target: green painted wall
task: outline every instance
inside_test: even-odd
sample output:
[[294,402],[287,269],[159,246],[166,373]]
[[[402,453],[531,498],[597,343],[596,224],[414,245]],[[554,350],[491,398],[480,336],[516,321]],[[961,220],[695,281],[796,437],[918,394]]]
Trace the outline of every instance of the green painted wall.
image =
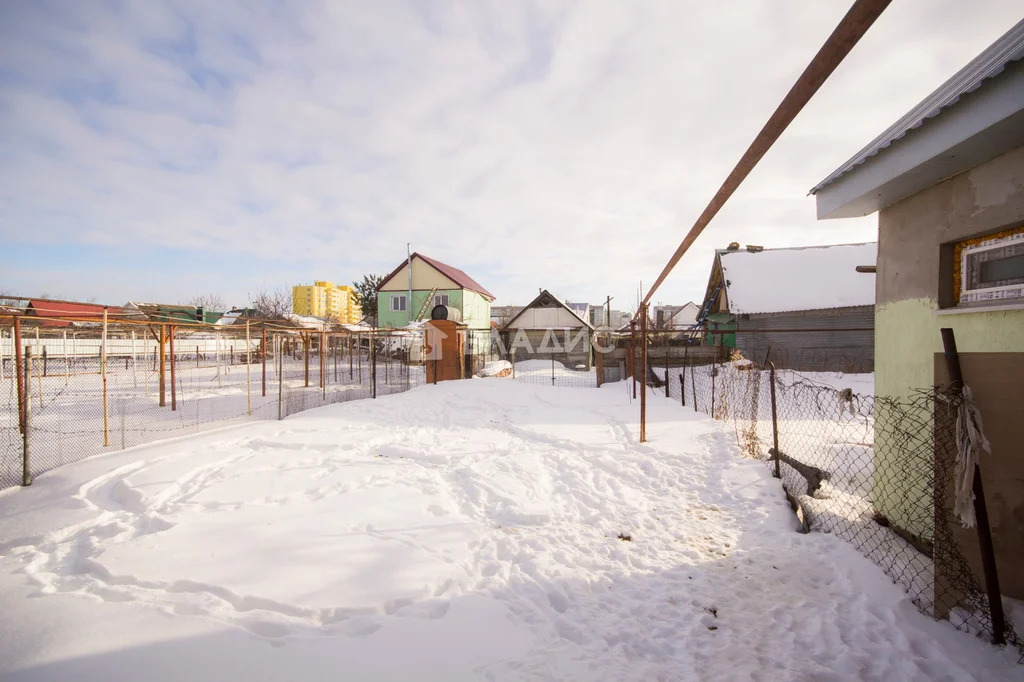
[[479,293],[472,291],[464,290],[461,311],[463,315],[463,323],[472,329],[490,329],[490,301]]
[[[963,312],[940,314],[935,299],[919,298],[878,305],[876,312],[875,393],[879,396],[905,399],[934,385],[934,354],[942,351],[940,328],[953,328],[960,352],[1024,352],[1024,309],[993,312]],[[875,507],[894,524],[928,540],[933,538],[931,519],[920,512],[931,505],[931,491],[928,485],[929,472],[916,472],[894,454],[909,449],[904,445],[887,445],[885,428],[876,429]],[[876,403],[876,419],[880,425],[890,420],[883,403]],[[926,424],[931,418],[923,414],[922,421]],[[931,435],[922,433],[923,442]]]
[[[378,296],[378,323],[380,327],[393,327],[398,328],[407,326],[410,320],[414,318],[429,295],[448,295],[448,305],[459,310],[463,321],[469,328],[486,329],[490,327],[490,303],[486,298],[476,292],[459,289],[440,289],[433,294],[428,290],[412,290],[412,305],[407,307],[407,311],[391,311],[391,296],[402,295],[406,292],[381,291]],[[423,319],[429,319],[432,301],[424,311]]]

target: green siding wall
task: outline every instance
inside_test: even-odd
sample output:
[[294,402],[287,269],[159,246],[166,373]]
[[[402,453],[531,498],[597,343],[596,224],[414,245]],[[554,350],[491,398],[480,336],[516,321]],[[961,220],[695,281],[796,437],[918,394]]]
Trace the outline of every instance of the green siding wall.
[[[464,324],[471,328],[486,329],[490,324],[490,302],[477,292],[459,289],[437,290],[433,295],[447,294],[449,298],[448,305],[459,310]],[[383,291],[378,294],[378,323],[380,327],[391,327],[398,328],[407,326],[410,320],[414,319],[424,302],[431,293],[429,290],[413,290],[412,295],[412,305],[407,307],[407,311],[391,311],[391,296],[400,295],[406,292]],[[424,312],[423,319],[429,319],[432,302]]]

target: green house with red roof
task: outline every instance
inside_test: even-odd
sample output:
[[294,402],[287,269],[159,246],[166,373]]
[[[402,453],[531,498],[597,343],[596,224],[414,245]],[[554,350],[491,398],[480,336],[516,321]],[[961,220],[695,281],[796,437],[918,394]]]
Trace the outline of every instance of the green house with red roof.
[[[404,328],[412,322],[429,319],[434,305],[445,305],[459,311],[462,323],[470,329],[490,329],[490,306],[495,297],[464,271],[418,253],[413,253],[409,259],[405,260],[382,281],[378,288],[378,327]],[[411,287],[409,277],[410,265],[412,273]]]

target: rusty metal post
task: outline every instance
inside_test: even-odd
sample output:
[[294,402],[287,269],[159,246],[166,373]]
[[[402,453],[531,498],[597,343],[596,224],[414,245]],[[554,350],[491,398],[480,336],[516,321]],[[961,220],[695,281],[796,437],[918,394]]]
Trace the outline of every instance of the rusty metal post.
[[[972,484],[980,553],[982,560],[985,586],[988,598],[993,630],[993,643],[1000,645],[1005,643],[1005,621],[993,544],[979,465],[975,464]],[[964,384],[954,333],[951,328],[941,328],[941,334],[946,362],[951,381],[950,388],[953,398],[961,397]]]
[[[165,352],[166,336],[166,325],[162,324],[160,326],[158,355],[159,359],[159,406],[162,407],[166,406],[166,385],[165,370],[166,356]],[[157,356],[153,358],[156,360]]]
[[48,357],[47,346],[43,344],[42,349],[42,376],[47,378],[48,374]]
[[266,379],[267,340],[265,323],[261,331],[262,340],[261,345],[261,368],[262,376],[261,380],[262,390],[262,397],[266,397],[267,392]]
[[770,389],[770,399],[772,420],[773,440],[773,447],[772,452],[774,463],[774,478],[781,478],[780,467],[780,458],[778,432],[777,407],[776,396],[776,369],[773,362],[768,362],[769,369]]
[[647,305],[641,306],[641,361],[640,365],[641,383],[640,410],[640,436],[639,440],[641,443],[646,442],[646,415],[647,385],[648,363],[648,324]]
[[23,354],[20,317],[16,315],[13,319],[13,338],[14,346],[13,353],[17,386],[18,403],[19,413],[19,425],[23,435],[26,430],[26,404],[27,400],[26,381],[25,382],[26,374],[23,364]]
[[103,424],[104,432],[104,447],[109,447],[109,419],[108,404],[107,375],[106,371],[107,357],[106,345],[108,326],[108,313],[107,306],[104,306],[101,346],[101,360],[102,394]]
[[[30,465],[30,440],[31,418],[31,400],[26,400],[24,404],[24,412],[22,418],[22,438],[23,442],[22,465],[22,485],[26,486],[30,485],[32,481]],[[26,376],[31,376],[32,366],[32,358],[31,347],[24,348],[24,372]]]
[[349,376],[350,384],[354,377],[353,368],[353,338],[351,334],[347,334],[347,339],[349,367]]
[[173,325],[170,328],[169,344],[170,358],[171,399],[171,407],[172,411],[176,411],[176,356],[174,344],[174,340],[176,331]]

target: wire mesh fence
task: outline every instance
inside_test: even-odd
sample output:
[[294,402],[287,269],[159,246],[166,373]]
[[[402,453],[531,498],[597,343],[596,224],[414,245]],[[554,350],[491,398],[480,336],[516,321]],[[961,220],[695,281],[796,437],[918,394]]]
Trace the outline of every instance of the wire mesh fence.
[[[667,371],[668,395],[684,409],[693,409],[733,424],[740,447],[748,456],[765,461],[782,483],[806,530],[831,533],[850,543],[904,588],[915,605],[925,614],[950,621],[959,629],[994,639],[992,611],[977,565],[977,539],[961,527],[952,510],[952,492],[955,473],[957,397],[941,386],[921,391],[909,398],[873,397],[870,375],[805,373],[761,367],[746,360],[690,364]],[[1002,631],[1006,641],[1024,653],[1024,644],[1009,622]]]
[[109,326],[105,335],[99,328],[70,332],[66,329],[23,328],[20,358],[11,329],[0,338],[0,488],[22,484],[25,470],[32,476],[95,454],[252,420],[280,419],[300,411],[329,404],[401,392],[424,383],[421,333],[414,331],[331,332],[246,324],[231,326],[121,323]]

